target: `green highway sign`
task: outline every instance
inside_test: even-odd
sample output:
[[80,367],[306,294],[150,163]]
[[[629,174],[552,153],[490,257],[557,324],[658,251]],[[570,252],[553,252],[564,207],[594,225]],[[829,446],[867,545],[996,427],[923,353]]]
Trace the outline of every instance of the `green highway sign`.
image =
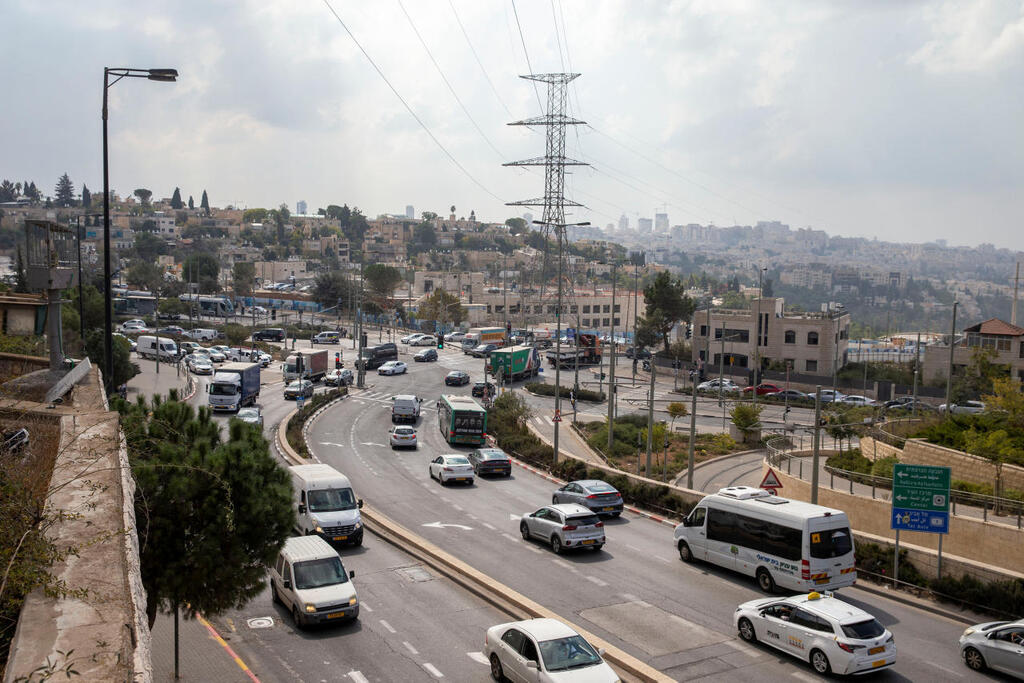
[[951,471],[949,467],[921,465],[895,464],[893,471],[892,510],[892,528],[939,533],[948,533],[948,521],[950,498]]

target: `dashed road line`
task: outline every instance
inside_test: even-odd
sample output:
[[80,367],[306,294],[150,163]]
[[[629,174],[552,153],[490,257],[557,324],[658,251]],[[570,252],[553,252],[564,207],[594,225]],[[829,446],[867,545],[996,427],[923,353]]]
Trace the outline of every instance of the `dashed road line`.
[[385,620],[381,619],[379,621],[382,626],[391,633],[393,634],[397,633],[396,629],[395,629]]
[[587,580],[601,587],[604,587],[608,585],[608,583],[596,577],[590,575],[583,577]]
[[467,656],[475,662],[486,666],[489,665],[489,662],[482,652],[476,651],[478,652],[466,652]]
[[360,604],[360,609],[365,611],[368,612],[373,612],[374,610],[368,605],[364,602]]
[[496,527],[486,522],[483,522],[482,525],[486,528],[490,530],[496,530]]
[[436,678],[443,678],[444,676],[435,666],[430,663],[423,663],[423,668]]
[[357,683],[369,683],[369,681],[360,671],[353,670],[346,674],[349,678]]
[[414,656],[419,654],[415,647],[411,645],[408,641],[403,641],[403,646]]

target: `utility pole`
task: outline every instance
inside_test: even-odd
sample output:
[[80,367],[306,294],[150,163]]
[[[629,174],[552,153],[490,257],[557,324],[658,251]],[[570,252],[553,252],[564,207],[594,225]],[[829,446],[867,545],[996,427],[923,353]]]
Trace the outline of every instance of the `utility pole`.
[[690,420],[690,428],[688,452],[687,488],[693,490],[693,472],[695,465],[696,416],[697,403],[696,374],[692,385]]
[[615,309],[616,291],[616,271],[617,263],[613,261],[612,266],[612,278],[613,282],[612,305],[611,330],[609,347],[610,347],[608,391],[608,439],[607,446],[609,455],[613,448],[614,414],[615,402],[617,395],[617,390],[615,382],[615,369],[616,347],[614,331],[615,331],[615,317],[616,313]]
[[652,455],[653,433],[654,400],[655,390],[656,365],[651,363],[651,371],[649,395],[648,416],[647,444],[646,457],[645,476],[651,478]]
[[914,373],[913,380],[913,393],[912,416],[916,418],[917,408],[918,382],[920,355],[921,334],[918,331],[917,336],[917,340],[915,348]]
[[811,504],[818,504],[819,470],[820,440],[821,396],[821,385],[816,385],[815,400],[815,410],[813,436],[812,477],[811,500]]
[[838,354],[839,339],[840,335],[839,329],[840,327],[840,319],[841,315],[833,314],[835,317],[834,350],[833,375],[832,400],[834,403],[836,399],[837,389]]
[[946,393],[945,397],[946,403],[946,409],[945,413],[947,418],[952,415],[952,409],[951,398],[955,343],[957,310],[958,302],[954,300],[949,347],[949,356],[947,378]]
[[635,384],[636,376],[637,354],[637,332],[638,310],[638,280],[639,254],[637,253],[634,259],[634,282],[633,331],[633,381]]
[[365,252],[360,250],[360,279],[356,311],[356,326],[358,338],[357,368],[358,372],[357,377],[357,387],[361,389],[365,388],[365,382],[366,360],[363,356],[364,347],[362,333],[362,324],[363,280],[363,276],[365,256]]

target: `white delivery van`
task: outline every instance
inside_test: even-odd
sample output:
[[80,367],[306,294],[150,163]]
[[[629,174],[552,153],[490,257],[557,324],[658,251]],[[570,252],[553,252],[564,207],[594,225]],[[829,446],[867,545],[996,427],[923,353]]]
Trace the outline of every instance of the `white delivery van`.
[[422,401],[423,400],[413,395],[395,395],[392,399],[393,403],[391,420],[393,424],[404,422],[415,423],[419,420]]
[[270,584],[273,600],[285,606],[290,612],[297,627],[302,628],[307,625],[357,619],[359,612],[359,603],[355,587],[351,580],[355,575],[354,571],[346,571],[338,554],[328,543],[316,536],[288,538],[270,570]]
[[704,560],[757,578],[759,586],[766,592],[773,592],[776,586],[799,592],[833,590],[854,585],[856,578],[853,540],[847,515],[839,510],[776,496],[762,489],[745,486],[726,487],[702,499],[674,532],[675,543],[682,561]]
[[217,330],[206,328],[194,328],[193,330],[187,331],[182,335],[196,341],[211,341],[217,338]]
[[138,355],[143,358],[151,358],[166,361],[175,361],[178,357],[178,348],[174,340],[168,337],[160,337],[158,345],[156,336],[143,335],[138,337],[136,350]]
[[288,467],[293,483],[293,493],[297,511],[295,528],[303,535],[317,534],[328,542],[361,545],[363,540],[363,528],[359,510],[364,502],[356,498],[347,477],[330,466],[323,464],[309,464]]

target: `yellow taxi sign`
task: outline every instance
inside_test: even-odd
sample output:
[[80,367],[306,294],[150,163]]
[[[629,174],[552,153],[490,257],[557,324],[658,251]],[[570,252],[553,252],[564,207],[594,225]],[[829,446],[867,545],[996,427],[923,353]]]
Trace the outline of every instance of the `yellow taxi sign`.
[[808,600],[817,600],[821,598],[821,594],[816,591],[812,591],[808,596]]

